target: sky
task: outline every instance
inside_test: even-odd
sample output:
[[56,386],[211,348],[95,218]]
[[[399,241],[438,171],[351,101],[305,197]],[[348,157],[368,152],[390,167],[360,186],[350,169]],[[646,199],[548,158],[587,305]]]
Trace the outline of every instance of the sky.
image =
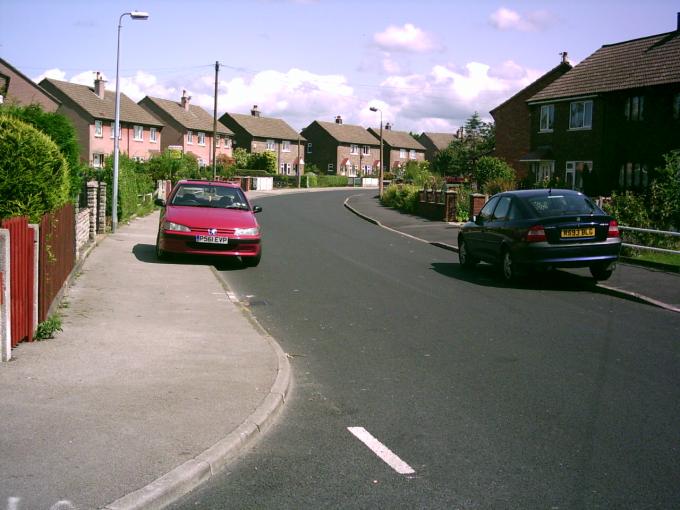
[[339,114],[345,123],[377,127],[381,118],[400,131],[453,132],[477,111],[484,120],[491,120],[489,111],[557,65],[564,50],[573,66],[604,45],[676,30],[678,0],[509,0],[505,1],[467,0],[2,0],[0,15],[0,56],[36,82],[46,77],[93,86],[95,71],[103,72],[108,88],[115,91],[117,29],[121,14],[136,10],[150,13],[146,22],[123,16],[120,43],[120,90],[137,102],[146,95],[179,101],[183,91],[212,114],[216,62],[220,63],[218,89],[218,113],[248,113],[255,104],[265,117],[283,118],[298,131],[315,120],[332,121]]

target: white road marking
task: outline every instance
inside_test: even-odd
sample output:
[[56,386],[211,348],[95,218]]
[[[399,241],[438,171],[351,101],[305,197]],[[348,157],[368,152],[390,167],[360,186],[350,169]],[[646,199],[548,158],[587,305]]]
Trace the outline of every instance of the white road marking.
[[373,452],[399,474],[414,474],[415,472],[409,465],[402,460],[387,447],[362,427],[348,427],[349,432],[351,433],[367,446]]

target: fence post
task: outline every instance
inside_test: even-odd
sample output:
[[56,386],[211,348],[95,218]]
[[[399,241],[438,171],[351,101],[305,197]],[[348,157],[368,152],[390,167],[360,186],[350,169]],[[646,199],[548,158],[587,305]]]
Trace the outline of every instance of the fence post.
[[87,184],[87,205],[89,209],[90,222],[89,225],[89,237],[92,242],[96,239],[97,230],[96,228],[97,222],[97,192],[99,185],[97,181],[89,181]]
[[106,182],[99,182],[99,190],[97,214],[98,215],[97,228],[97,233],[106,233],[106,218],[107,186]]
[[445,209],[444,220],[447,222],[455,222],[457,219],[457,209],[458,195],[457,191],[445,191]]
[[4,362],[11,360],[11,339],[10,304],[10,235],[8,229],[0,229],[0,274],[2,274],[2,278],[0,282],[2,297],[0,304],[0,361]]
[[33,311],[33,317],[31,331],[35,334],[39,320],[39,277],[40,237],[39,235],[40,231],[40,226],[37,224],[30,224],[28,225],[34,232],[34,242],[33,251],[34,255],[33,264],[34,269],[33,276],[33,301],[32,305]]
[[472,220],[474,216],[478,215],[489,196],[482,194],[475,193],[470,195],[470,216],[469,220],[473,221]]

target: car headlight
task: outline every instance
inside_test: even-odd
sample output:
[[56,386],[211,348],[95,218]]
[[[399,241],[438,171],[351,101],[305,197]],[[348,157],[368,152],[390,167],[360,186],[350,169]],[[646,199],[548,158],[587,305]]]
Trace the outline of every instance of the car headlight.
[[186,226],[169,221],[167,221],[167,220],[163,222],[163,230],[167,230],[183,232],[190,232],[190,228],[186,227]]
[[236,228],[234,232],[236,236],[252,236],[259,235],[259,227],[254,227],[252,228]]

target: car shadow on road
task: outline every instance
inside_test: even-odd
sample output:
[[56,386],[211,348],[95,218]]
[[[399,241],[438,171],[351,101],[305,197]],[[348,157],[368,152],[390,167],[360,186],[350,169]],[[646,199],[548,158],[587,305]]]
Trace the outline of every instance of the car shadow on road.
[[165,260],[159,260],[156,255],[155,249],[155,245],[143,244],[135,244],[132,251],[136,258],[141,262],[155,264],[201,265],[212,265],[219,271],[233,271],[246,269],[244,265],[237,257],[219,257],[201,256],[179,255],[169,255]]
[[498,267],[484,263],[480,263],[473,268],[465,269],[458,263],[440,263],[436,262],[431,264],[433,270],[442,275],[475,284],[489,287],[506,288],[514,288],[530,290],[546,290],[580,292],[601,292],[593,279],[558,270],[553,270],[537,272],[520,277],[516,282],[508,283],[503,280]]

